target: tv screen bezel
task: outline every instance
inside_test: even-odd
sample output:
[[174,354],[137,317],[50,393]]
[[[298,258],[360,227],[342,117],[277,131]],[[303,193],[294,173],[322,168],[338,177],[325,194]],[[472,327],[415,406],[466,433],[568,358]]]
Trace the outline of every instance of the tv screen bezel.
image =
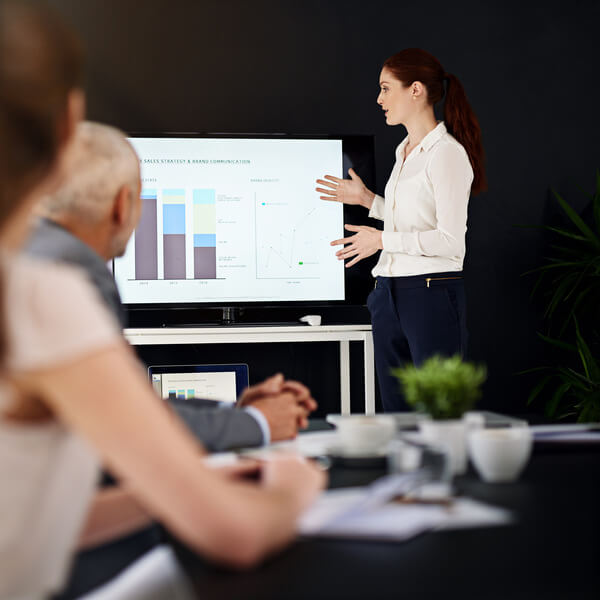
[[[229,302],[225,301],[207,302],[200,301],[194,302],[163,303],[159,302],[149,303],[123,303],[123,307],[128,313],[138,311],[208,310],[232,308],[237,309],[257,308],[266,309],[271,308],[308,307],[363,306],[365,302],[357,303],[352,295],[348,295],[348,288],[349,270],[344,271],[344,300],[329,300],[241,301]],[[368,174],[373,187],[375,178],[374,151],[374,134],[314,134],[262,133],[224,132],[151,132],[129,131],[125,133],[128,138],[195,138],[218,139],[254,139],[321,140],[340,140],[342,144],[342,152],[344,156],[344,149],[350,142],[360,139],[371,146],[370,159],[371,173]],[[347,223],[346,214],[348,207],[344,205],[344,223]],[[115,259],[112,263],[112,274],[115,279]]]

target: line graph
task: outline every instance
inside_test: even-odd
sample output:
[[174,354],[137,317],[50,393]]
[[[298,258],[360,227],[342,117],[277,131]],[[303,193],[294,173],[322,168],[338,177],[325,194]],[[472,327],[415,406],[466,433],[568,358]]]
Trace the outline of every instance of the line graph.
[[323,260],[329,255],[334,256],[329,247],[330,237],[328,232],[331,228],[327,221],[330,217],[319,204],[299,206],[283,200],[259,200],[255,197],[256,279],[317,279],[321,277]]

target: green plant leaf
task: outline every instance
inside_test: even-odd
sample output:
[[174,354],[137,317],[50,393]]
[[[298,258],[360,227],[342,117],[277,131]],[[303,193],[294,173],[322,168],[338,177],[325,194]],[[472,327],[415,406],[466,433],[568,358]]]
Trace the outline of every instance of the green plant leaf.
[[546,310],[546,315],[551,318],[558,306],[564,301],[566,296],[574,285],[577,274],[572,273],[562,278],[562,281],[557,285]]
[[554,190],[552,190],[555,197],[567,215],[578,229],[581,231],[585,238],[589,240],[589,242],[600,248],[600,240],[590,228],[585,223],[573,208]]
[[549,256],[545,256],[543,264],[528,271],[523,275],[537,274],[532,286],[531,296],[540,295],[545,300],[544,315],[547,331],[538,334],[540,338],[554,349],[555,366],[544,366],[525,370],[520,373],[535,373],[539,375],[526,403],[530,404],[552,385],[556,386],[546,404],[546,413],[555,417],[576,416],[579,421],[600,420],[600,325],[598,318],[600,307],[600,194],[600,168],[595,171],[595,193],[591,195],[582,190],[586,197],[591,199],[593,221],[589,225],[562,196],[552,189],[552,193],[568,220],[568,224],[560,226],[542,225],[538,228],[554,234],[555,239],[550,239]]
[[548,382],[555,376],[550,374],[545,377],[541,379],[531,392],[527,400],[527,405],[531,405],[545,387]]
[[[570,266],[574,264],[578,264],[579,263],[567,262],[563,262],[559,263],[553,262],[554,263],[541,266],[529,271],[525,272],[524,275],[537,272],[542,272],[548,271],[559,268],[562,268],[566,266]],[[550,258],[546,260],[551,260]]]
[[593,209],[595,220],[596,227],[599,232],[600,230],[600,170],[597,170],[596,175],[596,191],[592,200],[593,204]]
[[529,374],[529,373],[545,371],[550,370],[553,368],[549,366],[542,366],[540,367],[536,367],[523,370],[517,372],[516,374],[519,375]]
[[574,318],[584,310],[587,297],[596,298],[600,297],[600,280],[597,285],[590,281],[591,276],[587,275],[585,278],[581,278],[567,295],[564,301],[570,301],[571,305],[567,310],[566,315],[560,328],[558,337],[563,338],[568,329],[573,322]]
[[565,394],[571,387],[571,382],[565,382],[557,388],[549,402],[546,407],[547,413],[548,416],[553,417],[555,416],[560,402]]
[[557,372],[557,377],[564,382],[569,382],[572,386],[585,393],[589,392],[593,384],[587,377],[570,368],[559,368]]
[[575,322],[577,345],[577,349],[587,378],[592,381],[595,379],[600,383],[600,367],[596,362],[589,347],[581,334],[577,320],[575,317]]
[[544,277],[545,273],[541,273],[538,277],[533,287],[531,292],[530,297],[533,297],[542,284],[545,278]]
[[600,392],[591,396],[590,396],[578,406],[579,410],[578,422],[596,422],[600,421]]
[[581,257],[581,248],[579,247],[571,247],[561,246],[553,244],[552,243],[549,247],[565,254],[571,254],[577,257]]
[[403,391],[407,403],[418,411],[427,412],[435,419],[450,418],[457,418],[472,407],[480,395],[480,387],[486,377],[486,370],[484,366],[463,361],[461,357],[457,355],[449,358],[434,356],[425,361],[418,368],[411,364],[390,370],[392,374],[398,379]]
[[576,352],[576,346],[560,340],[558,339],[552,338],[541,333],[542,332],[537,332],[537,334],[541,339],[550,344],[569,352]]
[[542,228],[556,233],[565,237],[578,240],[584,242],[589,240],[583,235],[576,234],[566,229],[558,227],[546,225],[543,225]]

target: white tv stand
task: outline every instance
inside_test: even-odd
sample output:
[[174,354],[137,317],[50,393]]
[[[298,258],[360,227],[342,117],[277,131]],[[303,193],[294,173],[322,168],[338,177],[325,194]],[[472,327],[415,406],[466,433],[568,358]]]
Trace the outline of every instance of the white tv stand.
[[314,342],[338,341],[340,345],[340,358],[341,414],[350,414],[350,362],[349,341],[359,341],[363,342],[365,393],[365,414],[375,414],[375,381],[372,330],[371,325],[271,326],[236,326],[180,328],[147,328],[125,329],[125,336],[132,345],[220,344],[235,343]]

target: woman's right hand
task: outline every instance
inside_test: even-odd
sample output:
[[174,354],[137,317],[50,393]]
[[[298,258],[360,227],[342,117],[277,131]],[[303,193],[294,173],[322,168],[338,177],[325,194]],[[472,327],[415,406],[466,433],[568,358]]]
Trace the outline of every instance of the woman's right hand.
[[299,455],[287,454],[268,457],[263,464],[261,478],[261,484],[267,489],[282,491],[289,496],[300,512],[306,509],[325,486],[327,478],[325,473],[313,463]]
[[367,189],[362,180],[355,172],[351,167],[348,171],[350,179],[341,179],[337,177],[325,174],[324,179],[317,179],[316,183],[327,188],[317,187],[316,191],[327,195],[320,196],[321,200],[335,201],[350,205],[360,205],[370,209],[374,198],[375,194]]

